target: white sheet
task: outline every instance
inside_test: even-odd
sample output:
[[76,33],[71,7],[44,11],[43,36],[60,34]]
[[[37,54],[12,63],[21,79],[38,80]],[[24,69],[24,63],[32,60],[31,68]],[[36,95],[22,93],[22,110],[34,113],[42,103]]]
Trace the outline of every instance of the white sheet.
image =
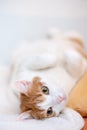
[[72,110],[67,108],[68,109],[65,109],[63,114],[60,115],[60,117],[56,117],[43,120],[39,120],[31,119],[33,120],[29,119],[31,120],[19,121],[17,119],[17,115],[0,115],[0,130],[81,130],[82,126],[83,128],[84,122],[80,115],[76,112]]

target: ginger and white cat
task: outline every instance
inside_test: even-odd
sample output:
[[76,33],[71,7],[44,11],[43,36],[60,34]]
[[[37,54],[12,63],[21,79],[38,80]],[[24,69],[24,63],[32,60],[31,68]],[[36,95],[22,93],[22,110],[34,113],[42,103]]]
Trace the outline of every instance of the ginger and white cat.
[[47,80],[40,79],[40,77],[34,77],[32,81],[31,82],[25,81],[17,81],[15,85],[17,92],[18,90],[21,94],[20,99],[21,104],[20,105],[21,113],[22,113],[19,117],[19,119],[33,118],[40,119],[47,118],[55,116],[59,116],[60,112],[62,112],[64,109],[66,104],[67,98],[67,97],[63,89],[58,86],[54,83],[50,81],[52,80],[45,79]]
[[[24,89],[24,92],[22,91],[23,94],[25,91],[26,82],[32,82],[34,77],[40,77],[42,82],[44,82],[46,87],[48,88],[50,93],[47,95],[45,95],[45,100],[43,100],[38,104],[37,97],[33,99],[33,102],[37,102],[35,105],[39,114],[36,115],[36,108],[34,111],[31,105],[31,110],[33,114],[29,114],[31,113],[29,111],[27,115],[28,108],[25,109],[26,112],[19,117],[24,118],[28,118],[27,116],[36,118],[40,119],[42,118],[49,117],[46,115],[48,110],[51,109],[52,113],[53,115],[58,115],[63,109],[66,103],[66,96],[63,95],[68,95],[70,91],[71,91],[75,84],[84,73],[87,68],[87,63],[86,56],[81,38],[76,34],[72,34],[68,33],[60,34],[56,32],[56,34],[50,34],[51,39],[40,40],[34,43],[28,44],[18,49],[13,58],[11,69],[11,79],[10,86],[14,86],[13,84],[17,81],[19,82],[19,87],[15,86],[15,88],[11,88],[14,94],[15,102],[13,105],[13,110],[16,112],[21,110],[15,107],[16,103],[18,108],[18,105],[20,109],[20,102],[19,97],[20,93],[19,93],[18,93],[16,89],[19,88],[21,93],[21,88],[22,89]],[[60,103],[58,103],[60,98],[64,101]],[[36,91],[31,92],[35,95],[37,94]],[[39,94],[43,94],[42,93],[41,89]],[[21,82],[25,80],[25,83]],[[44,99],[44,95],[41,97]],[[41,114],[39,112],[43,111]],[[24,112],[24,111],[25,110],[21,111]],[[55,114],[53,114],[53,113],[57,113]],[[52,116],[51,113],[50,116]]]
[[[56,33],[57,34],[50,34],[51,39],[40,40],[34,43],[28,44],[22,47],[16,52],[14,57],[13,58],[12,64],[10,70],[10,75],[9,80],[10,78],[9,86],[5,91],[7,96],[2,95],[2,100],[4,101],[8,96],[8,101],[0,107],[0,113],[18,113],[20,112],[20,93],[25,94],[26,97],[27,89],[27,85],[28,87],[30,86],[25,84],[29,83],[27,82],[32,83],[35,77],[40,77],[41,81],[37,81],[41,84],[45,84],[37,87],[41,87],[39,89],[39,96],[41,96],[41,100],[38,104],[38,93],[34,86],[30,85],[33,90],[32,95],[37,95],[36,98],[34,96],[33,101],[31,106],[31,110],[32,111],[28,111],[30,108],[26,107],[26,109],[22,110],[22,112],[26,111],[20,117],[24,119],[25,118],[29,118],[33,117],[39,119],[54,116],[58,116],[60,112],[64,109],[66,102],[66,97],[74,86],[75,84],[84,73],[87,68],[87,64],[86,55],[82,46],[82,42],[79,37],[78,35],[65,34],[65,33],[60,35]],[[42,89],[43,87],[49,91],[49,95],[43,94],[42,93]],[[36,109],[33,109],[35,107],[39,110],[36,116]],[[47,113],[51,113],[50,116],[47,116]],[[35,101],[35,105],[33,108],[33,106],[33,105]],[[21,100],[22,104],[24,100]],[[5,106],[7,109],[3,108]]]

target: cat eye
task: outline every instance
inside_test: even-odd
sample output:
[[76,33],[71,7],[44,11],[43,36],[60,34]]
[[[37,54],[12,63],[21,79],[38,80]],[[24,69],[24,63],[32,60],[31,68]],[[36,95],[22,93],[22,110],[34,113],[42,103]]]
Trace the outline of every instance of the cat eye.
[[48,116],[52,114],[53,112],[52,107],[51,107],[47,110],[47,114]]
[[47,95],[49,94],[49,90],[48,87],[44,86],[42,86],[42,92]]

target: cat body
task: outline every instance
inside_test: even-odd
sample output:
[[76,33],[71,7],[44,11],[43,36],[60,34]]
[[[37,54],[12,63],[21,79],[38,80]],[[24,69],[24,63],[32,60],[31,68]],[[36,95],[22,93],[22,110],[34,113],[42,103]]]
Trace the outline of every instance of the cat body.
[[[77,35],[71,34],[62,34],[56,33],[50,34],[51,39],[41,40],[34,43],[25,45],[19,49],[17,51],[13,57],[11,67],[7,68],[0,69],[0,73],[4,75],[0,75],[0,79],[4,79],[0,81],[0,115],[1,121],[5,116],[5,120],[11,120],[11,118],[10,114],[14,116],[16,115],[14,114],[19,114],[21,109],[22,114],[19,117],[19,119],[24,119],[28,118],[32,120],[27,122],[22,122],[21,126],[19,123],[21,122],[14,122],[14,124],[12,127],[11,121],[6,123],[5,125],[5,121],[3,126],[0,121],[0,126],[7,129],[6,125],[10,126],[9,130],[13,128],[17,130],[17,129],[22,128],[27,130],[28,129],[34,130],[35,129],[44,129],[48,130],[48,127],[50,130],[53,129],[59,129],[64,130],[65,128],[68,130],[80,130],[84,126],[84,122],[81,116],[76,112],[70,109],[65,107],[67,101],[67,97],[70,91],[71,91],[75,84],[80,78],[84,73],[87,67],[87,63],[86,59],[87,57],[84,50],[83,45],[81,38]],[[33,120],[31,118],[41,119],[44,118],[51,117],[54,116],[59,116],[58,118],[56,117],[51,118],[44,120]],[[36,95],[38,90],[39,88],[40,96],[39,94],[40,98],[39,100]],[[39,77],[39,81],[34,79],[37,75]],[[39,113],[33,108],[37,107]],[[48,113],[52,114],[49,116],[45,115]],[[29,98],[31,101],[33,102],[29,102]],[[36,102],[35,106],[33,106],[35,102]],[[45,94],[43,90],[44,90],[45,87]],[[61,110],[63,112],[60,114]],[[33,114],[32,112],[31,110],[33,110]],[[41,113],[39,112],[44,111]],[[42,102],[37,102],[40,101]],[[44,114],[42,113],[45,112]]]
[[[23,80],[32,82],[33,78],[37,76],[41,78],[42,82],[44,82],[48,84],[49,91],[55,88],[54,96],[56,93],[57,89],[62,88],[62,93],[65,93],[63,94],[68,95],[70,91],[71,91],[75,84],[84,73],[87,67],[87,63],[86,58],[84,51],[84,47],[83,49],[80,39],[77,36],[69,35],[70,36],[64,35],[61,37],[53,37],[50,39],[40,40],[34,43],[24,45],[24,46],[18,49],[13,57],[12,64],[10,70],[10,75],[9,77],[10,81],[8,84],[8,86],[5,91],[6,92],[5,96],[3,93],[1,99],[4,103],[2,103],[2,107],[0,108],[0,112],[3,113],[20,113],[20,93],[13,87],[16,81],[23,81]],[[65,104],[64,105],[58,113],[64,108]],[[61,92],[57,92],[57,93],[59,96]],[[6,107],[8,109],[3,109]],[[47,107],[43,108],[46,109],[47,109]],[[5,102],[5,100],[7,100],[6,103]],[[48,108],[51,107],[50,105]]]
[[[41,78],[43,82],[50,84],[48,88],[50,89],[54,89],[56,85],[56,91],[58,87],[62,88],[66,96],[67,95],[68,95],[70,91],[71,91],[75,84],[84,73],[87,67],[86,55],[83,47],[81,43],[81,39],[72,35],[72,38],[71,35],[67,36],[66,35],[56,39],[56,38],[41,40],[34,42],[36,43],[27,44],[19,49],[16,52],[12,62],[12,72],[13,74],[11,80],[11,87],[15,81],[21,81],[23,80],[28,81],[32,81],[34,77],[38,76],[39,77]],[[19,93],[15,90],[14,89],[15,93],[19,95]],[[51,106],[47,107],[46,106],[46,110],[51,107]],[[60,111],[65,107],[63,106]],[[54,96],[55,94],[57,92],[54,92]],[[61,93],[59,92],[58,92],[59,94]]]

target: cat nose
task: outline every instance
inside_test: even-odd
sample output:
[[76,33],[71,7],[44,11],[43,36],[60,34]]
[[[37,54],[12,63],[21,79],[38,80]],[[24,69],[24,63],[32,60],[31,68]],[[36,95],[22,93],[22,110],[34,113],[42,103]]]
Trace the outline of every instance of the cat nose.
[[64,98],[60,96],[58,96],[58,101],[61,102],[65,99]]
[[58,98],[58,102],[60,103],[65,100],[66,100],[66,96],[64,95],[59,95]]

